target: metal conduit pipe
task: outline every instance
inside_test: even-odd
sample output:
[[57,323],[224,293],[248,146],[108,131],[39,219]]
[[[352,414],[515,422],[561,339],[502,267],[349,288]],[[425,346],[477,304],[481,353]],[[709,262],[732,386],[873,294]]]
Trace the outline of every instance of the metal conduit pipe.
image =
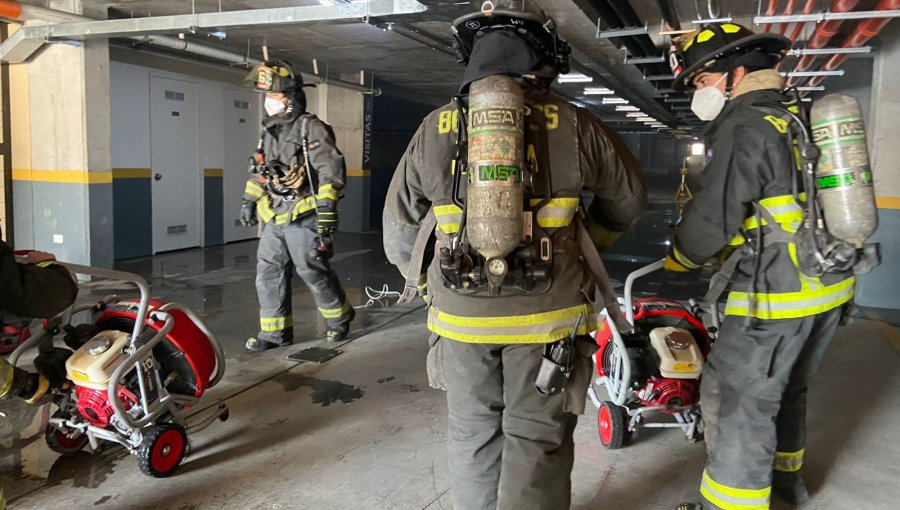
[[[854,31],[846,38],[842,44],[841,48],[851,48],[860,47],[864,45],[872,38],[878,35],[885,26],[890,22],[892,18],[875,18],[860,21]],[[847,54],[837,54],[830,57],[821,67],[821,71],[832,71],[837,69],[850,56]],[[881,0],[877,5],[874,10],[893,10],[900,9],[900,0]],[[825,78],[825,76],[816,76],[811,79],[808,84],[810,86],[818,86]]]
[[[837,34],[843,22],[842,20],[830,20],[819,24],[807,43],[806,49],[819,49],[825,47],[834,35]],[[833,13],[846,12],[852,11],[860,1],[858,0],[834,0],[828,10]],[[800,72],[808,70],[815,60],[815,55],[805,55],[798,60],[792,72]],[[791,87],[799,84],[803,78],[789,77],[787,81],[787,86]]]
[[[202,57],[234,64],[246,64],[253,67],[263,61],[237,53],[208,46],[169,36],[155,35],[130,37],[126,38],[136,43],[179,51]],[[0,18],[21,22],[35,20],[58,23],[96,21],[96,19],[72,13],[22,3],[12,0],[0,0]],[[342,80],[332,79],[324,80],[318,76],[300,72],[305,83],[325,83],[366,93],[371,93],[376,96],[381,95],[381,90],[376,87],[372,88],[362,85]]]

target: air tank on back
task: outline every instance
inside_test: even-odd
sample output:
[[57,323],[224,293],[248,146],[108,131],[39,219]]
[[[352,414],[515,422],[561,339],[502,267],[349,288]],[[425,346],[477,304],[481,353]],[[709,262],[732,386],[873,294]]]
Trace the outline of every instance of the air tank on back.
[[822,207],[827,230],[834,236],[858,248],[862,247],[867,239],[875,232],[878,222],[872,174],[869,164],[864,123],[859,105],[855,98],[842,94],[829,94],[814,102],[811,111],[811,125],[814,141],[821,151],[816,173],[816,189]]
[[506,256],[519,246],[523,235],[524,97],[521,87],[512,79],[506,76],[495,75],[474,82],[470,87],[468,125],[468,179],[466,205],[466,221],[469,243],[479,254],[488,259]]

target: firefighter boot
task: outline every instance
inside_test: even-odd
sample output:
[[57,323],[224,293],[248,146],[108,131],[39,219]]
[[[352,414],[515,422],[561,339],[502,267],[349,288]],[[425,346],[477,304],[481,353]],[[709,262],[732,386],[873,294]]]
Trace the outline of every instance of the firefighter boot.
[[799,506],[809,501],[810,498],[802,476],[796,472],[785,472],[776,470],[773,474],[772,485],[772,495],[781,500],[794,506]]
[[349,311],[349,317],[345,323],[340,326],[329,328],[326,333],[326,340],[331,343],[339,342],[346,338],[349,333],[349,326],[355,317],[356,313],[352,306]]

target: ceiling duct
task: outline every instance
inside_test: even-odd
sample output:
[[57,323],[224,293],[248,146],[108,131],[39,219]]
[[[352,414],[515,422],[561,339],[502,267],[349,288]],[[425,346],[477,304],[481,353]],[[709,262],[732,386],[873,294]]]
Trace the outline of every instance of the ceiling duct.
[[[244,65],[250,67],[257,65],[263,61],[245,55],[196,43],[176,37],[161,35],[142,35],[121,38],[131,41],[134,46],[147,46],[167,49],[234,65]],[[99,20],[80,15],[8,0],[0,0],[0,18],[21,22],[37,20],[57,24],[95,22]],[[40,39],[21,39],[16,45],[12,38],[15,34],[0,45],[0,61],[16,63],[23,62],[47,41]],[[380,89],[341,80],[332,79],[324,80],[318,76],[300,72],[306,83],[325,83],[366,93],[380,96]]]

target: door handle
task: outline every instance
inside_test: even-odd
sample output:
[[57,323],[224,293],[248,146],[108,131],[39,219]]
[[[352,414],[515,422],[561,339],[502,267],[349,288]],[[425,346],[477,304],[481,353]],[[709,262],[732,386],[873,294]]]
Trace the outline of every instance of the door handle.
[[162,179],[162,175],[158,173],[154,174],[154,180],[157,181],[161,180]]

